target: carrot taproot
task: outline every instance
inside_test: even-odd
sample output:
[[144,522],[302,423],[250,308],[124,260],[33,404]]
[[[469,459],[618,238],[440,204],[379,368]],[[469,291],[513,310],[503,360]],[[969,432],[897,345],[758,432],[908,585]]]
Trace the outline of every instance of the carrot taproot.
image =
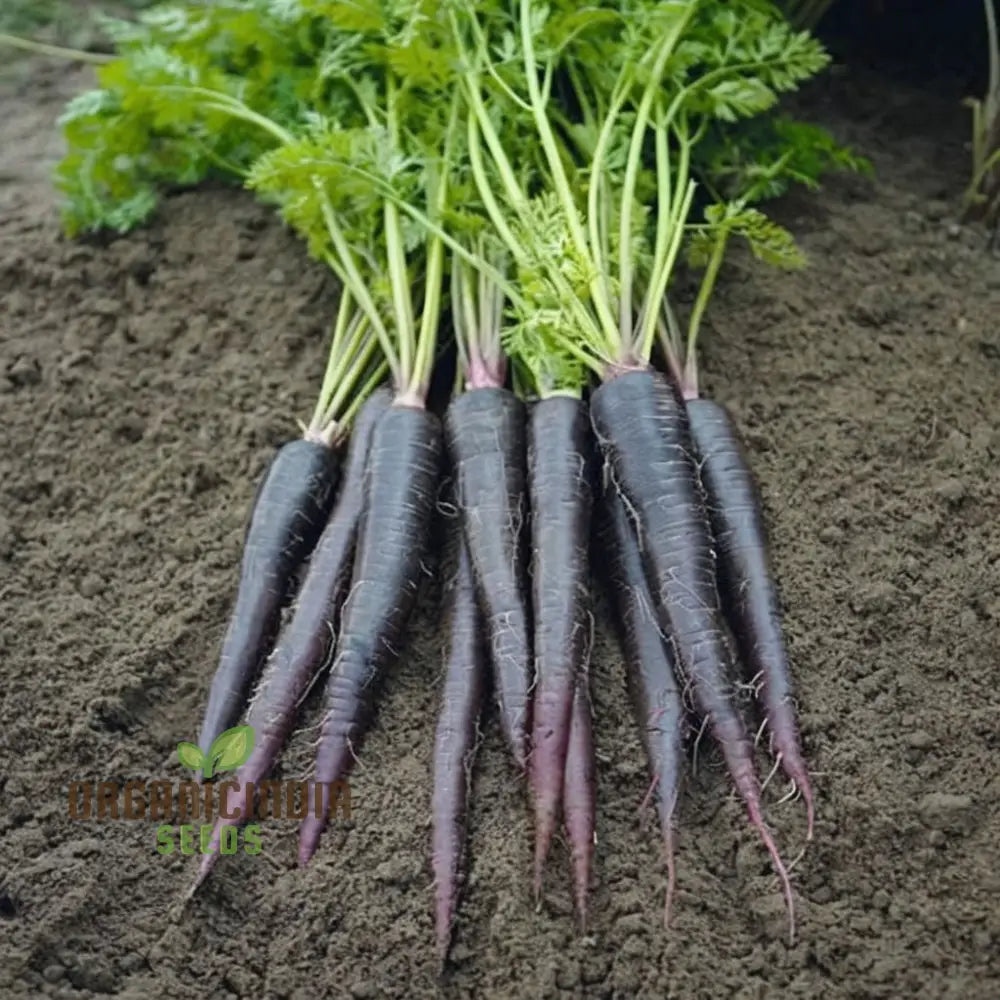
[[590,633],[589,544],[591,515],[591,437],[586,404],[569,395],[554,395],[535,402],[529,418],[528,475],[532,546],[531,565],[534,636],[535,683],[532,701],[532,737],[530,771],[535,817],[534,885],[536,896],[540,894],[543,866],[557,826],[562,799],[576,679],[587,654]]
[[436,416],[417,406],[400,403],[398,398],[376,423],[365,479],[365,498],[350,589],[343,606],[334,659],[327,682],[325,704],[310,800],[316,802],[315,789],[319,785],[321,807],[309,813],[300,826],[299,862],[306,866],[317,848],[329,811],[331,786],[347,772],[371,711],[373,688],[395,655],[417,596],[437,488],[441,450],[440,422]]
[[449,647],[434,743],[432,808],[432,868],[434,880],[436,941],[439,960],[443,965],[447,958],[459,888],[459,871],[465,837],[466,807],[471,781],[471,769],[478,742],[478,722],[487,680],[487,660],[482,631],[482,619],[477,603],[472,562],[460,525],[456,525],[457,568],[448,588],[450,608]]
[[329,652],[336,629],[338,615],[351,570],[364,495],[364,474],[376,422],[392,402],[389,389],[377,389],[364,403],[355,420],[344,465],[344,481],[333,512],[317,544],[289,623],[282,629],[247,712],[247,724],[254,728],[255,740],[251,755],[232,779],[239,787],[237,806],[229,810],[235,819],[218,818],[210,844],[210,851],[203,856],[195,887],[208,876],[219,855],[217,848],[223,828],[240,822],[251,815],[253,787],[264,779],[278,757],[294,721],[298,707]]
[[708,500],[708,508],[717,550],[723,603],[751,686],[759,687],[761,708],[771,735],[772,748],[785,773],[802,794],[807,809],[807,839],[813,839],[814,811],[812,788],[803,755],[792,695],[791,675],[782,631],[780,605],[769,565],[767,542],[757,487],[732,420],[724,407],[708,398],[687,399],[687,415]]
[[596,803],[595,768],[591,699],[589,685],[589,671],[585,663],[577,676],[573,700],[564,777],[563,802],[563,814],[571,855],[574,895],[581,931],[586,933],[588,914],[588,897],[595,840]]
[[661,627],[673,637],[681,669],[691,687],[695,704],[719,746],[740,797],[780,879],[788,911],[790,936],[794,941],[795,927],[794,903],[789,875],[763,814],[761,788],[755,766],[752,743],[736,705],[733,688],[734,667],[720,604],[710,523],[683,402],[678,391],[658,373],[647,367],[613,372],[591,396],[590,409],[594,429],[604,455],[606,475],[610,475],[623,498],[636,515],[646,577],[654,597]]
[[216,737],[239,719],[246,698],[263,665],[280,621],[281,610],[290,595],[294,575],[311,551],[325,525],[335,497],[339,466],[335,452],[322,441],[300,439],[284,444],[274,456],[260,482],[245,535],[237,595],[222,646],[218,668],[213,678],[199,736],[199,746],[206,755]]
[[495,691],[502,730],[517,767],[525,768],[531,665],[531,640],[529,628],[524,531],[527,519],[525,433],[525,405],[505,387],[483,386],[458,394],[449,405],[444,418],[446,445],[456,482],[456,498],[490,646]]
[[677,681],[676,664],[671,642],[661,631],[645,574],[634,523],[613,484],[609,480],[604,486],[600,508],[601,520],[602,561],[624,655],[627,682],[634,715],[642,737],[652,781],[651,793],[655,798],[667,872],[667,885],[664,904],[664,925],[669,923],[676,880],[674,812],[681,787],[684,760],[683,741],[685,718],[683,698]]

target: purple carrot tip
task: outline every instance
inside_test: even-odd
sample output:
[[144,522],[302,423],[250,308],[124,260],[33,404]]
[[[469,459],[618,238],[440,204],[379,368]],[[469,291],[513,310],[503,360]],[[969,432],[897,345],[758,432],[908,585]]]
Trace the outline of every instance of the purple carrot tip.
[[439,928],[437,934],[436,951],[438,962],[438,975],[442,975],[446,967],[451,941],[450,929],[443,930]]
[[815,820],[815,811],[812,787],[805,764],[797,753],[782,753],[780,757],[781,765],[787,776],[793,783],[800,793],[806,805],[807,817],[807,843],[813,841]]
[[450,885],[445,886],[445,882],[450,882],[450,872],[435,872],[439,880],[435,895],[435,916],[436,950],[442,971],[447,960],[450,949],[452,928],[454,912],[453,907],[453,893]]
[[812,842],[814,834],[815,812],[812,791],[807,779],[800,787],[806,804],[807,812],[807,842]]
[[545,863],[546,851],[536,844],[535,851],[535,871],[532,885],[535,895],[535,905],[538,906],[542,903],[542,873],[545,867]]
[[536,838],[533,885],[536,904],[540,902],[542,894],[543,874],[551,843],[552,833],[543,827],[539,827]]
[[772,860],[773,865],[781,883],[789,921],[789,944],[794,946],[796,930],[795,910],[790,877],[771,834],[765,824],[759,808],[751,807],[750,812],[751,823],[757,831]]
[[[556,827],[556,817],[555,810],[544,803],[538,803],[536,791],[535,826],[536,833],[535,842],[534,865],[534,887],[536,903],[540,900],[542,890],[543,872],[555,833]],[[537,776],[532,784],[537,788],[538,781]]]
[[300,828],[299,850],[298,855],[300,868],[307,867],[315,853],[322,833],[323,825],[315,816],[309,815],[304,819]]
[[664,903],[664,930],[669,929],[676,883],[676,865],[673,830],[668,826],[664,832],[665,857],[667,870],[667,884]]
[[526,729],[522,726],[515,728],[503,717],[504,712],[501,712],[501,725],[504,741],[508,748],[514,763],[519,773],[523,775],[527,773],[529,768],[529,756],[525,749],[528,738]]
[[[591,873],[591,861],[590,840],[582,850],[578,849],[579,845],[578,836],[571,858],[573,873],[573,886],[574,900],[581,934],[587,935],[589,886]],[[572,832],[579,833],[579,831],[571,831],[571,840],[573,840]]]
[[217,852],[213,852],[202,855],[197,875],[188,890],[185,899],[189,900],[194,897],[198,890],[207,879],[212,871],[219,856]]

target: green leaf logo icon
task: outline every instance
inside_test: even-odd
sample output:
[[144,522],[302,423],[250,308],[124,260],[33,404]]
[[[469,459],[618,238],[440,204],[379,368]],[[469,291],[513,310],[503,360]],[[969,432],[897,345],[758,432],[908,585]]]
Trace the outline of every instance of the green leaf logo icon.
[[231,728],[218,736],[212,744],[202,766],[205,779],[210,778],[216,772],[233,770],[245,763],[253,750],[255,735],[252,726],[244,725]]
[[204,766],[205,760],[198,746],[190,742],[183,741],[178,744],[178,758],[182,766],[195,770],[199,770]]

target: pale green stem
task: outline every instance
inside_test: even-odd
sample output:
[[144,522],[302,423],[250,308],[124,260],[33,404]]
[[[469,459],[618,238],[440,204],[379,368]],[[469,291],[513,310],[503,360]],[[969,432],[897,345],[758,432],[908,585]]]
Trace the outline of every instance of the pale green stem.
[[39,42],[0,31],[0,43],[39,55],[49,56],[66,60],[98,65],[104,65],[114,60],[117,56],[101,53],[96,53]]
[[996,12],[993,0],[984,0],[984,4],[987,28],[989,55],[989,75],[986,106],[996,112],[1000,110],[997,106],[1000,102],[1000,32],[998,28]]
[[326,260],[333,266],[334,258],[339,266],[334,268],[345,287],[349,289],[368,319],[379,340],[394,380],[397,384],[402,374],[394,343],[387,330],[355,263],[349,246],[319,178],[314,178],[314,184],[321,200],[321,210],[337,256]]
[[671,373],[679,387],[683,385],[684,380],[682,359],[683,351],[683,341],[679,324],[668,299],[665,295],[662,304],[662,317],[658,319],[657,328],[659,340]]
[[452,261],[451,272],[451,305],[452,323],[459,361],[458,367],[462,373],[467,372],[470,366],[469,346],[475,325],[475,320],[471,302],[470,280],[468,270],[463,261],[457,257]]
[[615,324],[602,275],[597,269],[590,253],[586,236],[548,117],[539,84],[531,28],[531,0],[520,0],[522,44],[527,81],[534,120],[552,176],[553,184],[564,209],[570,234],[581,262],[585,262],[591,273],[589,280],[591,298],[607,343],[613,354],[618,354],[621,343],[621,334]]
[[630,92],[633,75],[630,68],[624,71],[612,97],[612,102],[597,139],[590,166],[587,211],[591,254],[598,272],[606,278],[610,273],[607,251],[607,230],[602,225],[605,216],[599,209],[602,200],[600,196],[604,188],[604,161],[613,131],[613,127]]
[[655,136],[655,157],[657,176],[657,217],[654,253],[654,261],[663,259],[667,249],[670,232],[671,208],[673,195],[668,144],[668,131],[663,119],[662,108],[658,107],[658,112]]
[[344,411],[337,424],[334,436],[334,441],[343,436],[349,428],[357,412],[375,389],[384,381],[387,367],[385,361],[381,360],[376,366],[364,384],[354,395],[350,404]]
[[503,316],[504,296],[503,291],[480,270],[479,279],[479,296],[481,329],[490,337],[488,348],[490,363],[498,364],[503,363],[501,328]]
[[442,241],[436,237],[432,237],[427,255],[427,268],[424,298],[413,373],[408,391],[419,394],[425,399],[433,367],[441,310],[444,263],[444,247]]
[[688,394],[698,395],[698,373],[696,345],[705,311],[714,289],[724,257],[729,235],[728,231],[723,229],[718,236],[711,255],[689,320],[684,362],[683,391]]
[[[510,229],[492,191],[479,148],[477,122],[499,172],[509,200],[526,230],[530,229],[531,221],[526,208],[526,200],[512,171],[501,142],[494,129],[477,89],[470,85],[470,101],[477,121],[470,122],[469,150],[470,167],[485,208],[499,234],[519,263],[530,265],[530,254]],[[601,332],[558,267],[546,267],[547,274],[556,285],[580,324],[580,335],[597,334],[590,339],[599,350],[601,343]],[[516,300],[523,305],[523,300],[518,296]]]
[[650,79],[643,92],[637,112],[630,143],[622,192],[619,226],[620,265],[619,318],[620,329],[624,331],[633,328],[633,262],[629,250],[631,239],[632,211],[641,160],[642,148],[654,101],[661,86],[661,80],[668,60],[693,13],[695,5],[690,4],[684,16],[678,19],[673,30],[662,42],[652,69]]
[[[694,181],[687,179],[686,171],[679,171],[678,184],[679,197],[674,199],[678,207],[672,217],[673,227],[672,235],[663,259],[654,263],[648,296],[643,312],[642,333],[636,360],[648,361],[651,354],[655,333],[656,316],[658,305],[666,292],[685,232],[685,221],[690,211],[696,187]],[[680,183],[682,176],[686,184],[681,195]]]
[[341,372],[331,388],[330,397],[324,412],[324,423],[330,421],[343,408],[347,398],[351,393],[354,385],[361,373],[369,368],[378,345],[376,340],[369,332],[364,316],[358,315],[354,324],[351,338],[342,354],[343,359],[342,364],[346,371]]
[[[481,132],[489,146],[492,137],[483,130],[483,119],[489,125],[488,115],[482,103],[477,79],[470,82],[470,94],[473,113],[469,115],[467,124],[470,167],[485,208],[501,239],[508,247],[520,263],[525,264],[529,258],[527,251],[511,230],[493,192],[483,160],[479,137]],[[524,196],[497,139],[500,158],[494,153],[494,162],[509,199],[523,223],[528,217],[523,205]]]
[[[392,199],[385,199],[383,209],[387,263],[396,327],[396,340],[398,344],[400,378],[408,384],[413,371],[414,337],[414,322],[410,282],[400,226],[398,208]],[[389,142],[394,148],[398,143],[398,124],[394,81],[391,73],[387,79],[386,112]]]
[[[444,241],[436,236],[432,236],[427,254],[425,289],[422,307],[420,328],[417,339],[414,369],[409,389],[425,399],[429,386],[436,351],[438,330],[440,325],[444,267]],[[448,201],[448,173],[451,163],[460,105],[460,101],[455,101],[452,106],[440,163],[440,173],[432,210],[439,220],[446,210]]]
[[677,129],[680,142],[676,179],[672,180],[670,162],[665,133],[667,125],[658,123],[656,150],[656,163],[658,196],[669,208],[657,222],[657,235],[648,291],[642,314],[638,357],[649,359],[655,335],[655,324],[659,303],[665,295],[684,233],[696,185],[689,179],[691,142]]
[[507,282],[504,276],[472,254],[439,225],[435,223],[424,213],[400,197],[384,180],[369,172],[352,164],[337,161],[339,167],[364,179],[374,185],[382,197],[393,201],[402,213],[407,215],[415,221],[428,233],[442,240],[446,247],[472,265],[478,267],[485,267],[491,278],[502,286],[506,295],[513,300],[521,301],[514,286]]
[[[472,27],[476,43],[477,53],[483,61],[488,74],[511,101],[523,111],[530,111],[530,105],[514,92],[497,72],[489,55],[489,43],[474,11],[468,21]],[[456,23],[453,15],[452,22],[454,27]]]
[[341,294],[324,377],[312,420],[311,426],[315,427],[319,426],[329,405],[329,400],[340,374],[339,368],[343,359],[343,342],[349,327],[353,326],[356,331],[359,324],[358,314],[353,311],[349,292],[345,288]]
[[224,92],[198,86],[177,84],[164,84],[153,87],[140,87],[139,90],[151,90],[167,93],[175,93],[196,95],[207,99],[204,106],[210,110],[216,110],[258,126],[268,132],[282,144],[292,144],[295,140],[294,136],[272,119],[254,111],[238,99]]

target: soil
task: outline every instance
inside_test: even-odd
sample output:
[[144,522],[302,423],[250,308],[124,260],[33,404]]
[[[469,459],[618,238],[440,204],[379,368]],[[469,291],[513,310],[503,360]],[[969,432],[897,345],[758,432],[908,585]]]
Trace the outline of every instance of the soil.
[[[983,231],[953,221],[967,169],[964,113],[951,101],[859,74],[832,72],[808,98],[809,112],[874,161],[876,178],[836,178],[818,195],[791,196],[776,208],[812,258],[811,270],[783,276],[741,260],[729,267],[705,337],[704,388],[732,408],[743,429],[764,494],[808,753],[820,799],[815,842],[794,866],[801,936],[789,947],[780,893],[763,854],[707,745],[680,804],[679,888],[669,932],[660,923],[665,878],[654,827],[638,814],[648,779],[625,693],[622,661],[602,612],[593,669],[600,809],[590,936],[580,937],[572,920],[565,846],[556,847],[541,909],[529,898],[530,825],[523,786],[512,776],[492,720],[477,765],[470,848],[471,872],[451,964],[439,981],[434,958],[428,864],[429,763],[442,657],[437,584],[431,580],[352,781],[352,821],[330,830],[309,870],[295,868],[295,825],[266,825],[261,855],[227,858],[192,903],[180,903],[195,860],[158,854],[153,821],[72,821],[66,807],[71,780],[180,779],[176,742],[194,738],[231,599],[248,503],[270,453],[310,411],[336,295],[332,282],[270,215],[241,192],[208,189],[170,197],[156,223],[129,237],[76,243],[61,238],[47,171],[60,150],[54,122],[62,101],[86,83],[85,72],[25,61],[4,73],[0,122],[0,530],[3,773],[0,786],[0,996],[304,1000],[308,998],[899,998],[990,1000],[1000,995],[1000,699],[996,677],[1000,654],[1000,425],[1000,263],[985,252]],[[805,835],[802,803],[784,801],[776,779],[769,788],[769,815],[787,855],[797,855]],[[284,775],[306,775],[317,720],[313,709],[283,758]]]

